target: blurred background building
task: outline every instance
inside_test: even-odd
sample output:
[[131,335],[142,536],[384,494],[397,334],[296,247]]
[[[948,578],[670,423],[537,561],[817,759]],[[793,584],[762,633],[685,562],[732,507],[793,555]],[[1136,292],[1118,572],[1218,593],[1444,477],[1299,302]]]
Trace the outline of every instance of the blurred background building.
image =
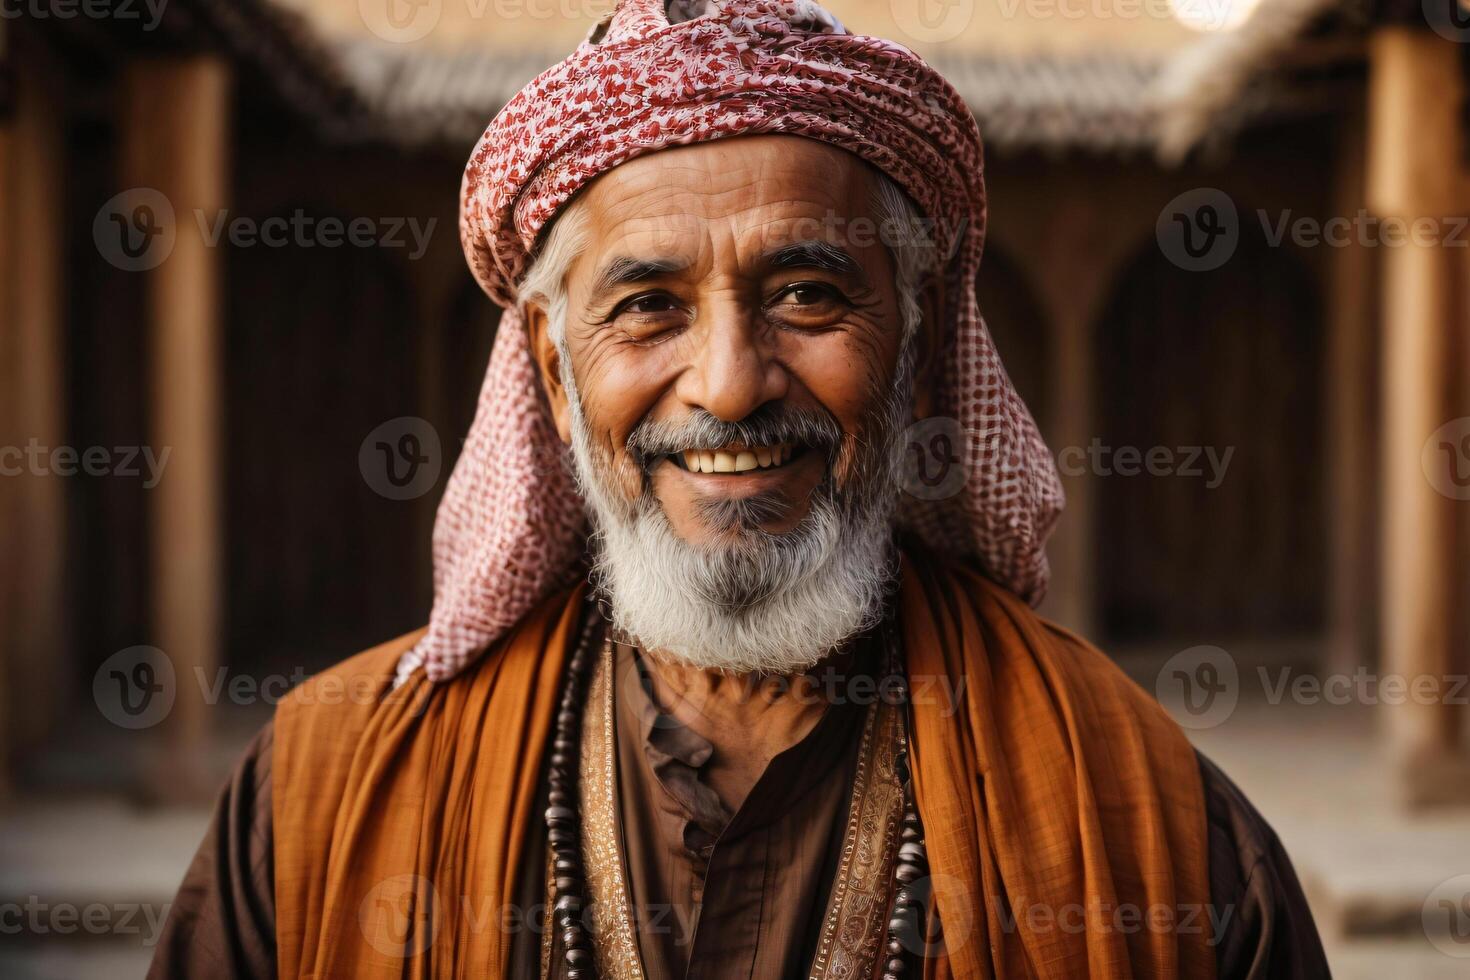
[[[1296,859],[1341,975],[1463,976],[1470,958],[1470,825],[1465,678],[1470,640],[1470,176],[1466,90],[1470,10],[1434,0],[835,0],[827,5],[853,29],[898,39],[931,58],[972,106],[987,142],[991,224],[980,297],[1001,352],[1062,465],[1070,501],[1053,543],[1049,615],[1095,640],[1163,698],[1179,663],[1231,710],[1180,695],[1181,718],[1275,823]],[[0,17],[0,826],[0,905],[166,903],[203,828],[204,805],[285,684],[425,621],[431,600],[429,545],[434,510],[469,424],[499,314],[467,275],[456,235],[458,176],[475,138],[506,99],[589,31],[609,0],[23,0]],[[142,972],[146,936],[7,929],[0,915],[0,974],[66,977]],[[1382,682],[1424,676],[1441,683],[1433,697],[1391,697]],[[149,712],[119,690],[168,686],[168,706]]]

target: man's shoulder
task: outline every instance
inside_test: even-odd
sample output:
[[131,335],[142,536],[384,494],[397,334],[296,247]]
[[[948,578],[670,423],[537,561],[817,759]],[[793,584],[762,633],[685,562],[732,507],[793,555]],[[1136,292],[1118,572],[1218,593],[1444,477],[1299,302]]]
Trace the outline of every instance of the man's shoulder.
[[[972,556],[950,554],[909,546],[905,557],[931,593],[943,593],[943,604],[953,607],[957,603],[967,605],[984,626],[988,638],[1025,649],[1057,666],[1065,665],[1070,671],[1132,687],[1136,687],[1112,658],[1083,636],[1048,619],[1021,597],[991,576],[980,561]],[[984,650],[966,650],[966,654],[980,654]]]
[[[303,681],[277,704],[272,724],[273,736],[271,776],[273,787],[273,816],[277,826],[293,826],[304,817],[301,809],[307,802],[338,798],[344,792],[361,748],[384,719],[383,710],[393,710],[398,660],[424,635],[421,629],[386,642],[345,659]],[[406,699],[396,710],[413,710]]]
[[288,758],[304,752],[310,756],[307,764],[316,765],[331,745],[349,753],[354,751],[356,738],[368,728],[379,711],[393,698],[399,661],[421,638],[425,631],[420,629],[385,642],[347,658],[311,676],[295,687],[277,704],[274,715],[278,755]]
[[1231,855],[1229,863],[1232,871],[1239,876],[1238,884],[1242,889],[1250,876],[1261,864],[1285,859],[1285,852],[1274,830],[1239,787],[1212,761],[1201,753],[1197,754],[1206,799],[1212,852]]
[[1289,856],[1271,826],[1240,789],[1207,757],[1197,754],[1206,805],[1212,923],[1220,977],[1259,977],[1301,978],[1330,976],[1328,965],[1310,907]]
[[374,703],[393,686],[400,659],[424,636],[425,628],[420,628],[346,658],[306,679],[283,698],[277,710],[278,718],[282,710],[294,711],[311,706],[333,706]]
[[[469,664],[446,680],[423,684],[424,668],[419,667],[400,678],[399,662],[429,634],[429,627],[423,627],[353,655],[304,680],[278,702],[274,716],[279,741],[302,744],[301,732],[318,733],[324,736],[363,731],[381,710],[419,712],[439,689],[473,687],[481,676],[512,663],[519,666],[539,660],[551,635],[579,610],[583,585],[574,584],[548,594],[482,650],[467,658]],[[528,633],[533,642],[519,642]]]

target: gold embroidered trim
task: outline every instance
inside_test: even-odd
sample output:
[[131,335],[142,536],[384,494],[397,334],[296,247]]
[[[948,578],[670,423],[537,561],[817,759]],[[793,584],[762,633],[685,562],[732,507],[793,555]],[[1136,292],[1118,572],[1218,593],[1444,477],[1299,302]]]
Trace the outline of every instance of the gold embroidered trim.
[[897,748],[904,719],[901,709],[880,698],[867,712],[860,748],[850,812],[844,836],[842,852],[821,935],[810,973],[811,980],[845,980],[874,975],[878,959],[883,955],[895,862],[902,823],[903,793],[896,769]]
[[[880,699],[866,713],[840,860],[809,980],[851,980],[873,976],[883,951],[903,809],[903,795],[895,764],[905,716],[901,709]],[[615,980],[645,980],[631,916],[632,908],[616,814],[618,793],[614,725],[613,644],[608,639],[594,671],[580,740],[579,805],[589,904],[589,926],[600,976]],[[542,946],[542,976],[548,977],[553,946],[549,908],[554,899],[554,874],[548,850],[548,911]]]
[[631,916],[632,905],[623,865],[623,855],[616,813],[618,794],[614,723],[613,644],[607,639],[591,682],[583,723],[579,783],[583,857],[589,896],[589,931],[593,941],[599,976],[612,980],[645,980]]
[[548,841],[546,848],[546,900],[542,909],[541,922],[542,930],[541,953],[541,968],[540,977],[545,980],[552,976],[550,969],[553,947],[553,922],[552,909],[556,898],[555,889],[555,876],[554,853]]

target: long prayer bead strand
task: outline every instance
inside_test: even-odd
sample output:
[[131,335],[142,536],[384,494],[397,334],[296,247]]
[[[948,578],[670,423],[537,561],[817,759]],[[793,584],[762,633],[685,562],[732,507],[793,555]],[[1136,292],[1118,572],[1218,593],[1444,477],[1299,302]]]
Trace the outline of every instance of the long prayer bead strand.
[[586,892],[582,858],[577,786],[580,758],[581,717],[585,692],[597,660],[596,651],[601,616],[588,613],[569,666],[556,722],[550,762],[548,805],[545,816],[553,866],[554,903],[551,913],[556,933],[561,937],[568,980],[595,980],[597,975],[592,942],[582,917]]
[[[552,918],[562,942],[568,980],[595,980],[597,973],[592,941],[582,919],[587,888],[582,860],[577,788],[580,760],[581,711],[597,658],[596,649],[603,618],[590,610],[570,662],[555,727],[549,771],[549,798],[545,816],[553,863],[554,895]],[[923,901],[912,888],[929,874],[922,824],[916,808],[908,756],[907,721],[900,728],[896,767],[903,790],[903,813],[899,848],[895,864],[895,898],[888,925],[883,980],[902,980],[908,971],[908,952],[919,947],[925,910]],[[892,632],[885,629],[887,661],[896,708],[907,714],[908,687]]]
[[908,971],[909,953],[921,949],[924,941],[922,932],[925,910],[923,901],[914,891],[914,884],[928,877],[928,862],[923,830],[916,806],[908,748],[908,725],[909,689],[898,643],[891,629],[885,629],[887,663],[897,707],[905,717],[899,729],[895,766],[903,794],[903,813],[899,846],[894,873],[896,892],[888,926],[884,980],[901,980]]

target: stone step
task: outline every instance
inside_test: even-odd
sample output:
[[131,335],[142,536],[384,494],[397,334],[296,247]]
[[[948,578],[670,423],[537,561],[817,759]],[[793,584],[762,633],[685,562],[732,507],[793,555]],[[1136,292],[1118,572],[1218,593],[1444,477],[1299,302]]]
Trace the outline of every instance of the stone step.
[[206,808],[137,808],[115,798],[23,804],[0,814],[0,902],[26,901],[32,894],[54,902],[91,903],[166,903],[171,899],[207,827],[210,814]]
[[146,975],[152,956],[151,948],[119,942],[85,943],[72,939],[57,938],[47,942],[0,945],[0,975],[9,980],[132,980]]
[[117,980],[144,975],[179,882],[206,829],[210,813],[203,809],[138,809],[114,798],[22,804],[0,815],[0,924],[6,932],[0,945],[0,976],[10,980]]
[[1405,940],[1356,940],[1343,943],[1328,943],[1327,950],[1333,980],[1463,980],[1470,975],[1470,959],[1449,955],[1423,941]]
[[1410,813],[1392,793],[1388,761],[1373,712],[1362,706],[1267,704],[1243,702],[1223,724],[1190,733],[1196,745],[1237,783],[1276,830],[1295,866],[1321,933],[1330,941],[1353,945],[1363,941],[1370,961],[1383,949],[1422,949],[1431,954],[1428,962],[1446,959],[1460,967],[1459,977],[1470,977],[1470,961],[1443,954],[1438,946],[1470,955],[1470,933],[1459,939],[1470,923],[1449,918],[1456,907],[1470,908],[1470,809],[1450,807]]

